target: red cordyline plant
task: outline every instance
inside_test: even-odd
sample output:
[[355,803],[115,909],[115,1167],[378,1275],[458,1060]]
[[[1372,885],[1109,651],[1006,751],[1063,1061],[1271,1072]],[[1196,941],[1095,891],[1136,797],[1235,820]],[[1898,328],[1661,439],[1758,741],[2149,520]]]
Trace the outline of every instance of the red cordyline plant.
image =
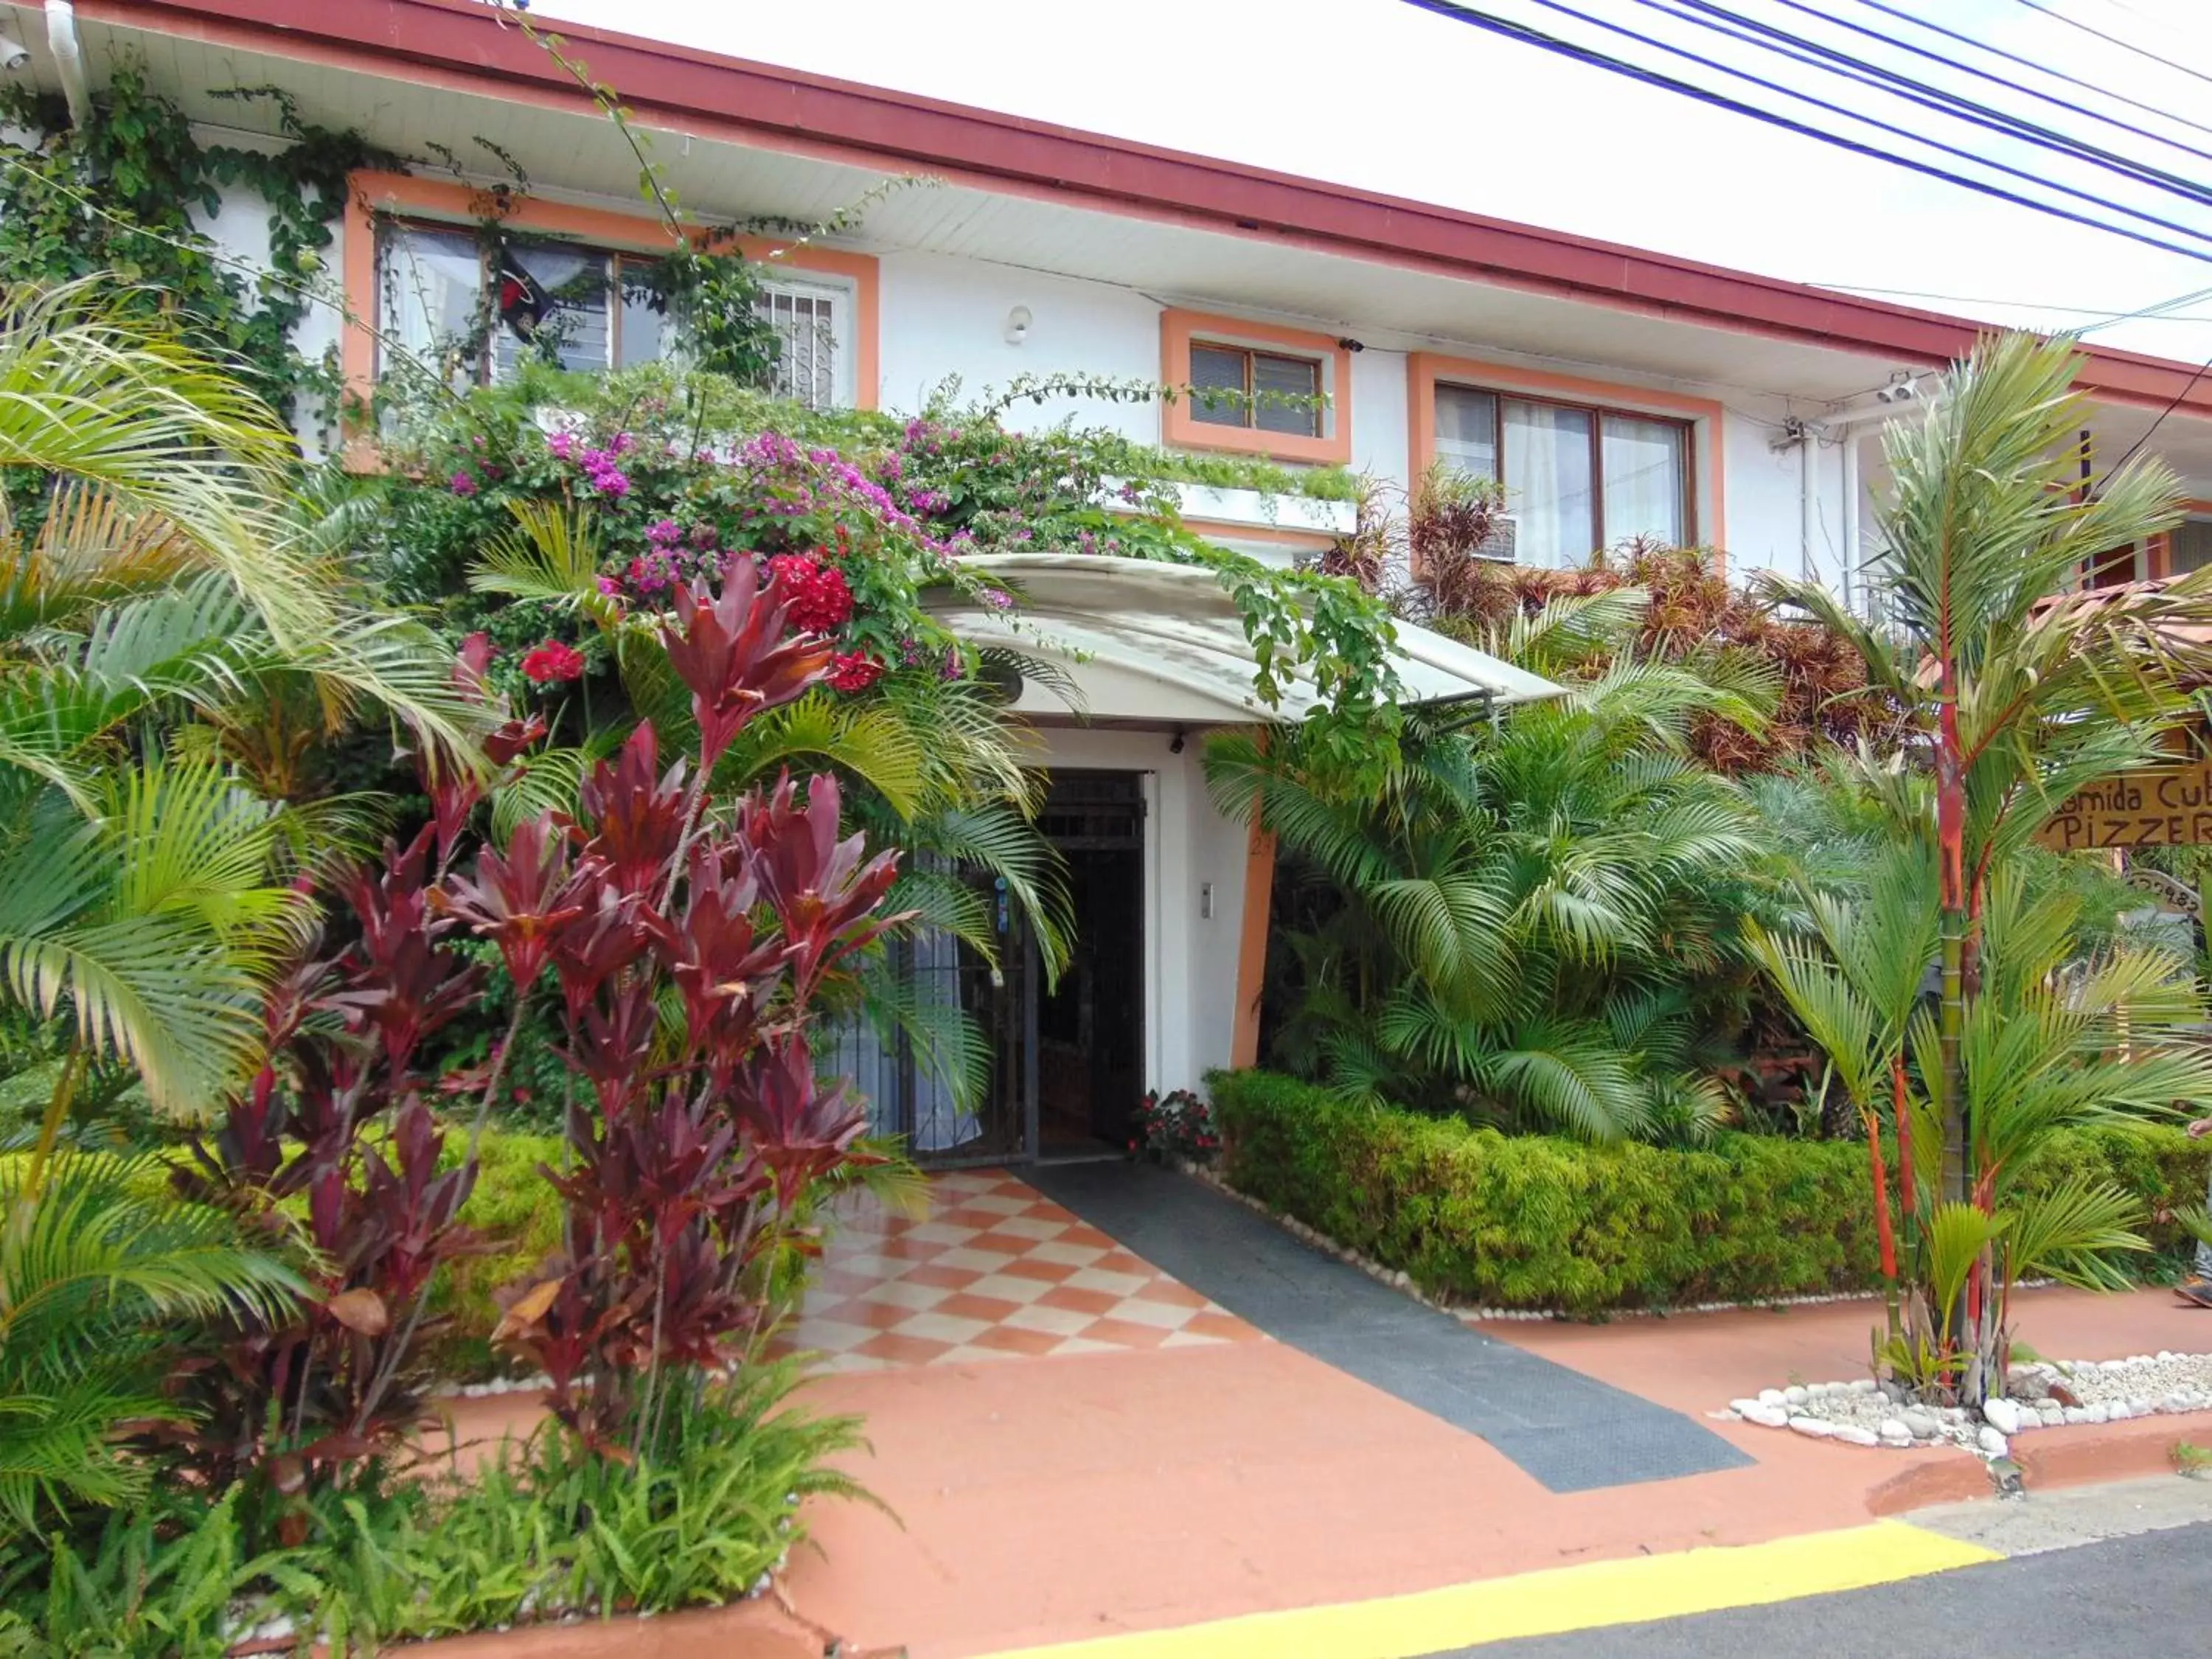
[[[423,1419],[429,1376],[423,1360],[436,1327],[424,1314],[435,1270],[475,1243],[457,1219],[476,1179],[474,1158],[441,1170],[446,1138],[423,1097],[442,1084],[422,1063],[424,1042],[475,1003],[483,975],[449,945],[455,923],[441,915],[433,896],[490,772],[510,763],[545,730],[536,720],[504,722],[485,739],[486,769],[469,769],[426,747],[418,757],[433,817],[404,848],[388,843],[378,866],[356,872],[341,884],[338,923],[351,940],[323,954],[320,944],[279,985],[264,1010],[267,1060],[175,1179],[188,1195],[229,1208],[271,1237],[312,1246],[314,1298],[289,1324],[235,1322],[185,1365],[179,1387],[200,1410],[180,1436],[184,1459],[217,1491],[242,1482],[257,1500],[254,1511],[287,1543],[305,1535],[312,1492],[390,1450]],[[477,635],[465,645],[454,674],[464,690],[481,698],[489,642]]]
[[[535,1000],[554,998],[574,1078],[566,1169],[546,1173],[567,1207],[563,1250],[513,1296],[498,1336],[547,1372],[555,1413],[595,1451],[626,1459],[647,1449],[677,1378],[742,1361],[763,1327],[774,1247],[792,1238],[808,1184],[860,1160],[865,1108],[842,1086],[817,1086],[806,1032],[824,981],[902,918],[882,914],[896,864],[838,836],[840,793],[828,775],[717,802],[707,786],[715,762],[749,720],[805,693],[826,671],[827,644],[786,637],[779,588],[738,561],[720,591],[681,589],[664,641],[691,695],[698,749],[664,768],[650,723],[585,780],[574,817],[547,812],[462,859],[482,778],[452,769],[426,775],[433,817],[414,841],[346,886],[355,943],[300,968],[269,1009],[270,1062],[202,1146],[185,1185],[281,1230],[301,1194],[322,1268],[321,1300],[293,1328],[237,1329],[189,1382],[210,1411],[195,1444],[210,1480],[258,1479],[278,1499],[280,1533],[305,1528],[310,1491],[389,1449],[422,1421],[428,1292],[437,1267],[472,1243],[457,1220],[476,1176],[476,1144],[516,1030]],[[512,1023],[482,1077],[440,1079],[421,1070],[423,1042],[477,997],[480,975],[452,946],[463,928],[495,945],[516,989]],[[446,1139],[424,1097],[480,1090],[465,1157],[441,1170]],[[492,744],[493,766],[509,763],[544,728],[510,721]],[[487,650],[471,640],[458,672],[478,688]]]
[[498,1334],[546,1371],[554,1413],[595,1450],[629,1457],[648,1447],[670,1399],[672,1378],[739,1361],[764,1321],[768,1265],[810,1184],[860,1159],[864,1105],[839,1085],[817,1085],[806,1032],[824,981],[899,919],[883,914],[896,862],[839,836],[841,795],[833,777],[816,776],[801,794],[790,778],[728,802],[715,801],[708,785],[718,760],[752,718],[795,699],[825,676],[830,647],[812,637],[787,638],[782,582],[738,560],[716,593],[700,585],[678,589],[663,637],[672,665],[690,690],[697,750],[665,767],[649,722],[585,781],[574,820],[548,816],[518,830],[505,852],[480,854],[474,880],[451,882],[438,902],[501,950],[517,987],[530,988],[548,967],[557,985],[567,1060],[580,1085],[568,1113],[568,1168],[550,1176],[567,1207],[563,1250],[512,1301]]

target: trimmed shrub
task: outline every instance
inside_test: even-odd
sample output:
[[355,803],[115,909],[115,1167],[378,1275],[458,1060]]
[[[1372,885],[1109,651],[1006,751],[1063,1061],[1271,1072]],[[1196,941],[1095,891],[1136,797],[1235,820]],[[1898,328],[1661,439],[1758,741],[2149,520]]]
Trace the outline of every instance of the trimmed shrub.
[[[1213,1073],[1207,1080],[1224,1142],[1223,1171],[1235,1188],[1412,1279],[1431,1296],[1481,1305],[1588,1315],[1616,1309],[1662,1308],[1872,1289],[1879,1283],[1869,1171],[1865,1146],[1727,1133],[1698,1152],[1507,1134],[1455,1120],[1350,1104],[1311,1085],[1264,1072]],[[2202,1202],[2212,1149],[2172,1128],[2145,1127],[2057,1133],[2021,1177],[2032,1185],[2068,1170],[2094,1169],[2145,1198],[2154,1247],[2170,1255],[2184,1238],[2169,1206]]]

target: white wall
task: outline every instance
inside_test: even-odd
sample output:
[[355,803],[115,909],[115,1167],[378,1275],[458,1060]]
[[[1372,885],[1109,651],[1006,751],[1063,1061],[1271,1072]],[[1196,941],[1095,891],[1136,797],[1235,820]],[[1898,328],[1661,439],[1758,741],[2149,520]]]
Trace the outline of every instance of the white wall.
[[[963,402],[973,402],[1021,376],[1076,373],[1158,384],[1160,375],[1159,306],[1139,294],[1112,285],[1042,275],[1017,268],[919,252],[894,252],[881,257],[881,404],[888,410],[911,413],[950,375],[960,377]],[[1008,410],[1006,423],[1018,429],[1038,429],[1074,415],[1079,424],[1115,429],[1138,442],[1158,442],[1160,434],[1159,409],[1150,401],[1121,404],[1096,399],[1050,399],[1041,406],[1024,401]],[[1028,337],[1018,346],[1006,340],[1008,315],[1018,306],[1032,313]]]
[[[216,211],[210,216],[197,205],[191,210],[194,226],[214,240],[223,255],[249,268],[230,267],[232,274],[250,285],[269,269],[268,205],[257,192],[235,185],[220,190]],[[294,333],[295,346],[312,362],[337,349],[342,331],[342,311],[338,300],[342,283],[343,225],[342,222],[331,226],[335,239],[313,286],[318,292]],[[295,431],[311,455],[321,454],[320,437],[329,414],[302,399],[294,421]],[[235,142],[236,135],[224,135],[226,141]]]

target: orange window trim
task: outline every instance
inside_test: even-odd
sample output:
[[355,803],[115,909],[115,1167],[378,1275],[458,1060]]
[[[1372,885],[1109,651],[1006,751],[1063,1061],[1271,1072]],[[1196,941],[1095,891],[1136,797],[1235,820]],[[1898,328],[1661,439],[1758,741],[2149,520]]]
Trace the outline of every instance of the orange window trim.
[[1437,458],[1437,388],[1442,384],[1593,407],[1603,411],[1668,416],[1687,421],[1692,487],[1688,508],[1689,541],[1712,544],[1717,571],[1725,574],[1724,471],[1722,457],[1723,406],[1717,401],[1642,387],[1416,351],[1407,357],[1410,480],[1418,480]]
[[[473,225],[492,214],[488,195],[460,183],[361,169],[350,175],[343,252],[346,318],[341,356],[348,399],[364,408],[374,388],[377,357],[376,218],[386,214]],[[852,283],[854,300],[854,392],[857,408],[874,410],[878,399],[880,289],[878,262],[871,256],[810,246],[792,247],[767,238],[744,237],[736,244],[746,256],[769,269],[836,276]],[[665,252],[672,244],[672,232],[652,216],[526,198],[513,203],[503,221],[528,233],[576,240],[616,252]]]
[[1191,385],[1191,349],[1194,343],[1265,349],[1281,349],[1322,362],[1329,401],[1323,411],[1323,434],[1317,437],[1201,422],[1194,417],[1190,399],[1180,395],[1163,404],[1163,442],[1169,447],[1255,454],[1282,461],[1326,465],[1349,465],[1352,457],[1351,353],[1328,336],[1236,318],[1168,308],[1161,315],[1163,383],[1182,389]]
[[[2159,532],[2149,538],[2146,545],[2147,553],[2145,575],[2148,580],[2161,580],[2172,575],[2172,532]],[[2212,518],[2212,500],[2191,498],[2183,503],[2184,516],[2187,519]]]

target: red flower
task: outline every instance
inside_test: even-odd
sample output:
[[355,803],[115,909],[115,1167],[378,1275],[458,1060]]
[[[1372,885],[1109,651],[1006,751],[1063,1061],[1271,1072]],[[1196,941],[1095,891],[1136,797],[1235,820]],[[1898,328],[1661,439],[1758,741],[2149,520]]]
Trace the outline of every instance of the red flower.
[[854,607],[853,596],[843,572],[834,566],[824,566],[805,555],[787,554],[772,556],[767,562],[769,573],[779,580],[788,624],[799,632],[827,635],[834,633],[851,617]]
[[538,684],[580,679],[585,670],[585,659],[579,650],[562,641],[548,639],[524,655],[520,666],[526,677]]
[[833,654],[827,682],[833,689],[842,693],[852,693],[866,690],[878,680],[884,671],[884,665],[865,653],[856,652]]

